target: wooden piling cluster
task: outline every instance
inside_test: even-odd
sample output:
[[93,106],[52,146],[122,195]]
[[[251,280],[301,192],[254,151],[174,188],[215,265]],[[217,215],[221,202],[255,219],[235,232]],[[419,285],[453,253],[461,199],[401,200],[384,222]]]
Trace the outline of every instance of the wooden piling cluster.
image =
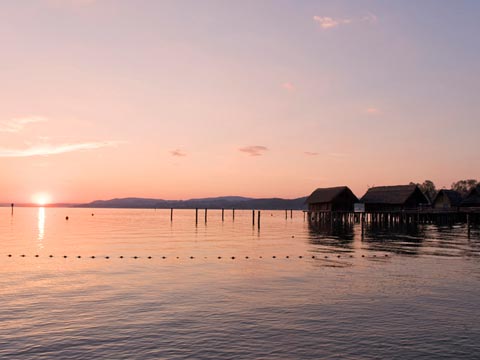
[[363,212],[365,213],[325,211],[307,212],[309,222],[313,225],[319,226],[327,224],[346,224],[361,223],[363,232],[365,223],[375,226],[392,227],[397,226],[423,224],[452,225],[458,223],[463,223],[467,225],[467,230],[469,234],[472,226],[480,224],[480,210],[462,211],[436,211],[429,209],[424,210],[399,211],[383,212]]

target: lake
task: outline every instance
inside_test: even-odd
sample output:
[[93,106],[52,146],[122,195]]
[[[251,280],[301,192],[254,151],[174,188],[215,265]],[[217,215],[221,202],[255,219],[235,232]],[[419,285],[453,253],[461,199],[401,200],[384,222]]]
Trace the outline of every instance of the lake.
[[367,228],[362,239],[360,224],[312,230],[301,211],[294,211],[292,218],[283,211],[261,211],[261,229],[253,227],[251,211],[226,211],[223,223],[220,210],[209,210],[207,224],[202,210],[196,227],[194,210],[175,210],[172,223],[169,210],[38,208],[16,208],[12,217],[9,208],[0,208],[0,322],[0,359],[216,359],[317,359],[322,358],[363,359],[477,359],[480,347],[480,230],[474,227],[469,239],[464,225],[446,226],[424,225],[389,229]]

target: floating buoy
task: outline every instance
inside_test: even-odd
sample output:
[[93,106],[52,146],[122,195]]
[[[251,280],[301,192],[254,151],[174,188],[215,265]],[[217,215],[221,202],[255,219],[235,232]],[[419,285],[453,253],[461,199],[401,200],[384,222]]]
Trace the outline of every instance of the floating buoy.
[[337,258],[340,258],[342,256],[338,255],[337,254]]
[[323,257],[326,259],[328,259],[328,256]]
[[236,258],[233,256],[230,258],[233,260]]
[[9,253],[8,257],[12,257],[11,253],[10,255]]
[[166,259],[166,257],[164,256],[162,256],[162,259]]
[[362,254],[362,257],[364,257],[366,256]]
[[152,257],[150,256],[148,256],[148,259],[152,259]]
[[194,259],[194,257],[192,256],[190,256],[190,259]]
[[64,218],[67,220],[69,220],[69,217],[67,216]]
[[94,216],[94,213],[92,213],[91,216]]
[[136,256],[132,257],[135,259],[138,259],[138,257]]
[[104,258],[108,259],[111,257],[107,256]]
[[249,256],[246,256],[245,259],[249,259]]
[[21,257],[25,257],[27,255],[22,254]]
[[79,259],[82,257],[80,255],[76,257]]
[[277,256],[272,256],[273,259],[277,258],[275,257]]
[[53,255],[49,255],[50,258],[53,258]]
[[312,259],[315,259],[315,255],[314,256],[313,254]]
[[221,259],[221,256],[218,256],[218,259]]
[[123,256],[118,257],[121,259],[122,259],[125,257]]
[[286,258],[289,259],[289,256],[287,254]]
[[62,257],[67,258],[67,256],[65,255]]
[[95,259],[95,256],[91,256],[92,259]]
[[40,256],[37,254],[34,256],[38,258]]
[[302,259],[304,257],[300,255],[299,258]]

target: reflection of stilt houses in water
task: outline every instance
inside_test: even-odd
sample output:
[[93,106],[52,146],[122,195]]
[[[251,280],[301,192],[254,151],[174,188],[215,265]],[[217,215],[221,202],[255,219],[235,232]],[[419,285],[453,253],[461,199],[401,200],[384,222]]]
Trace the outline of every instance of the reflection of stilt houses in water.
[[458,208],[461,204],[463,199],[461,195],[457,191],[451,190],[441,189],[437,194],[433,201],[432,205],[433,209],[437,210],[458,211]]
[[370,188],[360,201],[365,204],[365,212],[401,212],[407,210],[415,210],[429,205],[429,201],[422,192],[417,185],[399,185],[395,186],[383,186]]

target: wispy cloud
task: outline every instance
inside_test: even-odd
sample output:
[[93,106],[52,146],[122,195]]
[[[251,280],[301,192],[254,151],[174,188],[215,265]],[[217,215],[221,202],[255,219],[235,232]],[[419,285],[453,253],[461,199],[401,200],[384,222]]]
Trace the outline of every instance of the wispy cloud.
[[179,149],[175,149],[175,150],[170,151],[170,153],[172,156],[181,157],[186,157],[184,156],[188,155]]
[[318,16],[314,16],[313,19],[324,29],[328,29],[336,27],[342,24],[347,24],[351,23],[352,19],[344,19],[328,17]]
[[350,156],[350,154],[348,153],[339,153],[333,152],[335,153],[329,153],[328,156],[335,158],[344,158]]
[[369,23],[371,24],[377,22],[377,16],[371,13],[369,13],[363,17],[355,18],[336,18],[325,16],[319,16],[317,15],[313,16],[313,20],[319,24],[322,29],[331,29],[343,25],[362,22]]
[[304,154],[308,156],[315,156],[320,155],[318,154],[320,153],[316,152],[305,151]]
[[24,157],[43,156],[54,155],[78,151],[93,150],[106,147],[116,146],[123,142],[115,141],[103,141],[101,142],[93,142],[73,143],[56,145],[48,144],[36,145],[21,149],[5,148],[0,148],[0,157]]
[[370,114],[380,114],[380,109],[374,107],[370,107],[366,109],[366,112]]
[[291,82],[285,82],[281,84],[281,87],[286,90],[288,91],[292,91],[296,90],[296,89],[295,85]]
[[239,147],[239,151],[243,152],[251,156],[259,156],[263,155],[267,150],[268,152],[268,148],[264,146],[257,145],[255,146],[248,146],[240,148]]
[[0,121],[0,132],[15,133],[21,132],[26,126],[30,124],[44,122],[48,121],[48,118],[41,116],[26,116],[28,117],[15,118],[8,120]]

